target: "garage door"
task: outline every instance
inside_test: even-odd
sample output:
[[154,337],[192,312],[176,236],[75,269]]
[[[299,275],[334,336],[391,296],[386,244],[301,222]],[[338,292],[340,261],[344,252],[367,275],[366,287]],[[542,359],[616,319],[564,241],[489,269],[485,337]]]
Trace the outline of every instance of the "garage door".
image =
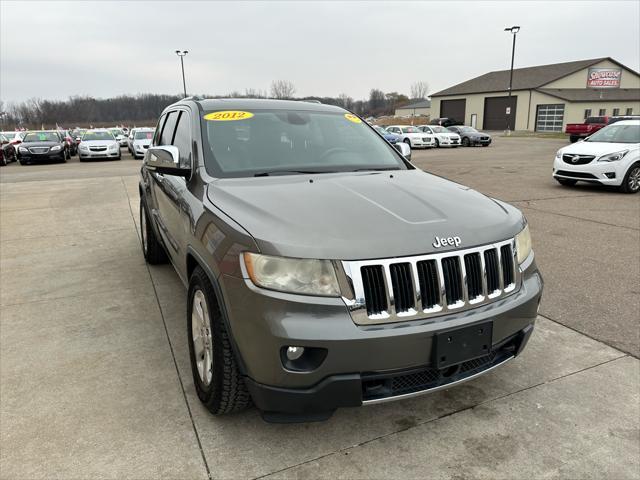
[[[504,130],[508,128],[512,130],[515,129],[516,108],[517,104],[517,97],[513,96],[510,98],[506,96],[504,97],[486,97],[484,104],[484,116],[483,129],[488,130]],[[510,106],[510,113],[508,116],[505,110]]]
[[562,132],[563,130],[564,104],[544,104],[537,106],[536,121],[536,131],[545,132]]
[[445,100],[441,101],[441,108],[440,117],[447,118],[451,118],[463,124],[465,120],[466,99],[460,99],[458,100]]

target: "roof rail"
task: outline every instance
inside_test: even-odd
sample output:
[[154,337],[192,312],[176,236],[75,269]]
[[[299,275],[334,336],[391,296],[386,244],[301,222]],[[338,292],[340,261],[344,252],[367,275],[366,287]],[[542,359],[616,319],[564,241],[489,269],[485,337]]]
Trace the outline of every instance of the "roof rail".
[[322,102],[318,100],[314,99],[303,99],[299,101],[310,103],[318,104],[322,104]]

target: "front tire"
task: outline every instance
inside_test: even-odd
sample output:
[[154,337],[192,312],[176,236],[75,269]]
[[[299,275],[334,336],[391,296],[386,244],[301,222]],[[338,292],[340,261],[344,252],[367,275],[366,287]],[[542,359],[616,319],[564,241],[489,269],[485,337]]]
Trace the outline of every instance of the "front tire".
[[619,187],[622,192],[631,194],[640,192],[640,163],[636,163],[631,166],[627,172],[623,181],[622,185]]
[[187,316],[190,359],[195,387],[199,398],[209,411],[216,415],[226,414],[241,411],[251,405],[251,398],[236,361],[229,337],[212,284],[202,268],[196,267],[189,281]]
[[409,145],[410,149],[412,147],[411,142],[412,141],[408,138],[406,138],[402,141],[406,144]]
[[462,142],[462,146],[467,147],[471,146],[470,145],[470,141],[469,138],[465,137],[463,137]]
[[154,230],[150,223],[150,219],[144,201],[140,200],[140,220],[141,242],[144,257],[147,262],[148,263],[153,265],[166,263],[168,259],[166,252],[163,246],[157,238]]
[[436,137],[435,142],[435,148],[440,148],[440,144],[438,139]]
[[578,136],[571,135],[569,139],[570,139],[570,143],[574,143],[578,141],[580,137]]

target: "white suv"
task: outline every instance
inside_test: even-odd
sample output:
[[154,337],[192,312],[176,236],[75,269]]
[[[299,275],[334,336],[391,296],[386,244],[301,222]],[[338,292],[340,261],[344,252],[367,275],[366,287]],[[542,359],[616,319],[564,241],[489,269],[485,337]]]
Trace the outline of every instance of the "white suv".
[[433,148],[436,144],[433,136],[423,132],[416,127],[404,125],[393,125],[391,126],[385,127],[388,132],[393,133],[401,137],[401,141],[409,145],[413,148],[421,147],[426,148]]
[[553,176],[560,184],[567,186],[573,186],[579,181],[617,186],[623,191],[629,193],[637,193],[640,189],[640,120],[628,120],[614,123],[603,128],[584,140],[561,148],[557,153],[554,161]]

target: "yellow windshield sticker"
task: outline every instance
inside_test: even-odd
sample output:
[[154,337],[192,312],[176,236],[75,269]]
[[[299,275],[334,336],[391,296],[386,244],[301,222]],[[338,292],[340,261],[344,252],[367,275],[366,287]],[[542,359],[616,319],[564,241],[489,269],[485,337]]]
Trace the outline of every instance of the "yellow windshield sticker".
[[250,112],[242,111],[220,111],[216,112],[210,113],[204,116],[204,120],[215,121],[233,121],[249,119],[255,115]]
[[353,114],[348,113],[344,115],[345,118],[350,121],[357,124],[362,123],[362,120],[360,118]]

